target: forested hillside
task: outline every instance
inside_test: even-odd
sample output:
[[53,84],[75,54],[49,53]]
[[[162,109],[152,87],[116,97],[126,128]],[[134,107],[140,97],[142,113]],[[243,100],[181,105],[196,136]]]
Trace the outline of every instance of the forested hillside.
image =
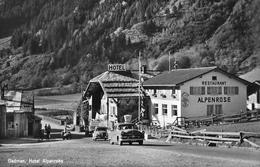
[[35,88],[59,86],[72,84],[76,85],[85,84],[94,76],[106,70],[109,63],[126,63],[130,69],[137,69],[137,60],[138,50],[142,51],[142,63],[147,65],[149,69],[168,70],[168,56],[170,55],[171,62],[177,61],[177,68],[199,67],[216,65],[234,74],[243,73],[251,70],[259,65],[260,43],[260,1],[254,0],[124,0],[0,0],[0,38],[7,39],[6,37],[11,36],[10,47],[1,49],[0,54],[0,82],[7,82],[11,88]]

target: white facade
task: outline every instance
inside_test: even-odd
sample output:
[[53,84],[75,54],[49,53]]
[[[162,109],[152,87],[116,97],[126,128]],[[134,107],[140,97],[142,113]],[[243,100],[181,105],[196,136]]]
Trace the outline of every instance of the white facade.
[[[260,89],[257,89],[255,93],[251,94],[248,98],[247,103],[247,107],[249,110],[260,109]],[[255,82],[256,84],[260,86],[260,83],[259,82]]]
[[[94,121],[98,122],[98,126],[109,126],[113,123],[117,122],[117,114],[118,110],[116,102],[117,100],[117,98],[107,98],[107,96],[105,95],[103,95],[101,101],[100,108],[98,112],[96,112],[96,115],[94,119],[92,115],[93,105],[93,100],[92,95],[89,100],[88,99],[89,103],[90,107],[91,105],[89,112],[89,119],[92,120],[96,120]],[[109,119],[107,113],[107,112],[109,112]],[[107,119],[108,117],[109,121],[108,123]]]
[[176,89],[174,94],[172,94],[172,90],[163,89],[161,90],[156,90],[156,93],[154,93],[154,90],[150,90],[152,89],[148,90],[147,89],[148,95],[149,95],[151,99],[150,104],[150,113],[149,111],[150,117],[151,122],[156,125],[166,126],[169,124],[173,123],[176,119],[177,117],[181,117],[181,91]]
[[[246,111],[247,89],[246,85],[221,73],[212,71],[212,72],[206,74],[184,83],[181,87],[182,96],[182,100],[186,100],[187,101],[182,103],[181,112],[183,117],[187,117],[208,116],[207,111],[213,109],[213,114],[217,115],[219,110],[219,114],[223,113],[225,115],[230,115]],[[195,87],[205,87],[205,95],[190,95],[190,86]],[[208,93],[208,87],[219,87],[220,92],[211,94]],[[231,88],[238,89],[238,92],[227,92],[226,94],[224,89]],[[217,80],[213,81],[211,77],[217,77]],[[211,105],[211,109],[209,105]]]
[[[150,118],[153,124],[158,125],[164,127],[170,124],[174,123],[177,117],[205,117],[213,115],[230,115],[246,111],[247,91],[247,85],[243,82],[230,76],[218,71],[214,71],[214,70],[196,77],[192,79],[175,86],[168,86],[170,85],[164,87],[160,85],[156,86],[153,88],[150,87],[145,90],[150,97]],[[163,114],[163,111],[168,113]]]

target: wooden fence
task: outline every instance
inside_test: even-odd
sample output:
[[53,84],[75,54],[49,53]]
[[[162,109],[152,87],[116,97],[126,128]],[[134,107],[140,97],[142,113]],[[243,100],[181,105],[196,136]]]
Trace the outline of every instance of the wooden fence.
[[217,115],[201,117],[191,117],[187,118],[185,117],[181,117],[177,118],[175,122],[171,125],[170,126],[174,125],[175,126],[181,126],[185,128],[199,127],[203,125],[207,125],[224,123],[228,123],[247,122],[257,120],[259,120],[260,118],[260,110],[253,110],[255,111],[241,112],[240,114],[226,115]]
[[249,138],[260,138],[260,133],[244,132],[243,131],[239,132],[210,132],[205,130],[202,130],[191,132],[184,130],[175,126],[172,126],[172,129],[166,141],[169,142],[173,139],[177,139],[179,141],[183,141],[185,140],[191,142],[202,142],[202,143],[207,145],[208,146],[212,146],[212,145],[216,146],[218,144],[226,144],[230,146],[234,145],[241,146],[241,144],[246,143],[247,143],[251,146],[256,148],[260,148],[260,146],[256,144],[251,141],[249,141]]

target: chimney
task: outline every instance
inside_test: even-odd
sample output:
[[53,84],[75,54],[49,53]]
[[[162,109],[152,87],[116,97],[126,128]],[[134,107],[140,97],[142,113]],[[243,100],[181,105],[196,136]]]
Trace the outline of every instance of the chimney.
[[143,74],[147,73],[147,69],[146,65],[142,65],[141,68],[141,73]]

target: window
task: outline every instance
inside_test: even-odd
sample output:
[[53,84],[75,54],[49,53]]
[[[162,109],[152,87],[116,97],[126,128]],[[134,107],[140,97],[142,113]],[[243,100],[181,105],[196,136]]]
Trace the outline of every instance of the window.
[[157,97],[157,90],[155,89],[153,89],[153,93],[152,96]]
[[115,115],[116,115],[116,107],[114,105],[112,108],[112,114]]
[[207,116],[212,116],[214,114],[215,115],[219,115],[223,114],[223,109],[221,104],[218,104],[214,105],[207,105]]
[[162,104],[162,113],[163,115],[167,115],[167,104]]
[[222,94],[222,87],[207,87],[207,94],[212,95],[218,95]]
[[224,87],[224,94],[229,95],[238,95],[239,93],[239,88],[237,87]]
[[220,103],[219,105],[215,105],[215,113],[216,115],[220,115],[223,114],[222,105]]
[[172,115],[170,116],[177,116],[177,105],[173,105],[171,106],[172,108]]
[[14,127],[14,114],[12,113],[9,114],[8,112],[6,115],[7,127],[7,129],[14,129],[15,125]]
[[214,109],[214,105],[207,105],[207,116],[209,116],[213,115]]
[[154,106],[154,114],[158,114],[158,104],[155,103]]
[[205,87],[190,87],[190,94],[193,95],[204,95],[205,93]]
[[212,76],[212,80],[217,80],[217,76]]

